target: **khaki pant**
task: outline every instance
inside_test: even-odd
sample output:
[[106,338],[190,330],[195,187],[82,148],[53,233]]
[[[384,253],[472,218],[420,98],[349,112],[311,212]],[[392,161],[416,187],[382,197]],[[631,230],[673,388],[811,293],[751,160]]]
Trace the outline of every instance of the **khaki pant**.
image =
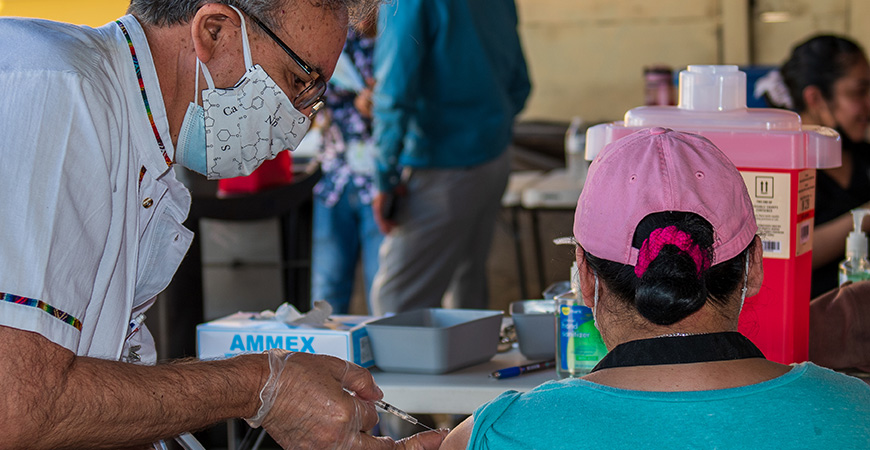
[[386,237],[380,249],[378,270],[372,288],[372,306],[375,316],[423,308],[441,307],[445,294],[451,294],[455,307],[484,309],[488,307],[486,264],[503,193],[507,185],[510,169],[508,154],[504,152],[500,157],[475,167],[443,169],[414,169],[409,177],[407,195],[400,198],[396,215],[398,227]]

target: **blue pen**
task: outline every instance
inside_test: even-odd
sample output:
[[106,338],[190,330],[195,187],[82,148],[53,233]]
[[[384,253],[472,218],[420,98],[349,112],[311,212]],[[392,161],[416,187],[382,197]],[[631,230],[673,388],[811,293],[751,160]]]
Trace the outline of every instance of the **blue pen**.
[[490,374],[491,378],[501,379],[513,377],[520,375],[524,373],[547,369],[555,367],[556,363],[554,359],[549,361],[539,362],[521,366],[507,368],[495,371]]

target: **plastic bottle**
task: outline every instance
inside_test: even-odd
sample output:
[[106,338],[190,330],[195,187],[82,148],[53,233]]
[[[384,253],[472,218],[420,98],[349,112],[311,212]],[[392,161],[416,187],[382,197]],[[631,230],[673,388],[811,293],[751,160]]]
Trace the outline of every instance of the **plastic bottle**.
[[592,310],[583,303],[579,288],[579,272],[575,261],[571,268],[571,291],[555,297],[556,307],[555,319],[556,323],[556,372],[560,378],[577,377],[589,373],[607,352],[607,350],[595,325]]
[[565,143],[566,165],[569,176],[574,180],[579,180],[581,186],[585,179],[588,168],[588,163],[585,157],[585,147],[586,135],[585,131],[581,131],[584,122],[582,118],[574,116],[565,136]]
[[846,258],[839,265],[839,284],[841,285],[847,281],[857,282],[870,279],[870,261],[868,261],[868,237],[862,230],[862,225],[864,217],[870,214],[870,209],[852,209],[854,228],[849,234],[846,241]]

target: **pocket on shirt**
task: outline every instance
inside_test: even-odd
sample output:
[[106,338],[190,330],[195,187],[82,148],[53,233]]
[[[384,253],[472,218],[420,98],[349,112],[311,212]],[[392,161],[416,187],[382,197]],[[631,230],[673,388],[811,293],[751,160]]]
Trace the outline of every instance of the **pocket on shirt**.
[[153,298],[167,287],[187,252],[192,241],[193,233],[182,225],[181,221],[171,213],[166,204],[158,204],[154,213],[154,217],[148,225],[139,243],[139,250],[137,270],[137,279],[135,291],[134,308]]

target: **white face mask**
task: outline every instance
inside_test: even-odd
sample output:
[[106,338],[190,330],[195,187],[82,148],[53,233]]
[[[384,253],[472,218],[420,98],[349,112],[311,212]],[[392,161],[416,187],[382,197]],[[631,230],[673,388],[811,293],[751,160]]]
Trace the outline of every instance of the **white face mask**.
[[747,252],[745,260],[744,283],[741,292],[740,308],[738,314],[741,312],[744,305],[745,300],[748,288],[748,282],[749,260],[749,255]]
[[596,329],[600,330],[599,325],[597,319],[597,315],[599,295],[599,279],[597,273],[594,273],[594,285],[593,306],[592,310],[593,318],[593,323]]
[[[204,112],[203,108],[194,101],[190,103],[183,120],[176,146],[175,147],[175,162],[187,168],[203,175],[206,175],[206,146]],[[200,94],[199,87],[199,76],[200,62],[197,60],[196,71],[196,78],[194,99]]]
[[[248,70],[234,87],[224,89],[216,88],[207,67],[198,60],[197,64],[201,67],[208,86],[202,93],[203,107],[191,104],[184,119],[176,153],[176,162],[205,175],[211,180],[249,175],[266,160],[274,158],[280,151],[296,149],[310,126],[309,118],[297,110],[287,96],[261,66],[252,63],[244,16],[236,9],[240,16],[243,42],[244,63]],[[198,128],[204,129],[204,143]]]

